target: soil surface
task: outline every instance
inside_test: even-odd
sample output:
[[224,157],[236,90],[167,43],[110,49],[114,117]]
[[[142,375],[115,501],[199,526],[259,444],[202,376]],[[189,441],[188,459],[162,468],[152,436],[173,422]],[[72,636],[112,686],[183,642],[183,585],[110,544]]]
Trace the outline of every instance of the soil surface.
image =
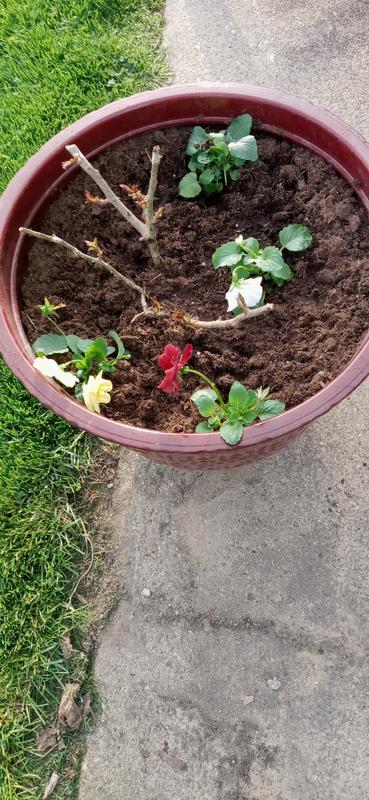
[[[169,341],[181,347],[190,341],[195,348],[191,365],[209,375],[225,393],[236,378],[250,388],[270,386],[273,396],[292,407],[317,392],[341,371],[353,355],[369,323],[369,230],[367,216],[348,184],[328,164],[307,150],[268,135],[257,135],[261,164],[243,167],[239,178],[220,197],[185,200],[178,196],[178,182],[186,171],[185,149],[190,127],[146,134],[124,142],[98,156],[94,162],[117,193],[139,213],[118,185],[137,184],[146,192],[150,170],[149,155],[153,144],[160,144],[163,153],[156,202],[164,209],[157,228],[162,260],[160,268],[153,268],[145,244],[112,206],[97,207],[85,202],[84,191],[100,194],[94,183],[83,173],[78,173],[50,206],[40,229],[58,235],[85,250],[84,240],[99,239],[106,260],[145,287],[169,313],[165,318],[131,320],[141,309],[138,296],[107,273],[93,267],[53,245],[36,240],[31,247],[22,290],[24,326],[31,341],[51,328],[40,316],[36,306],[47,296],[52,302],[66,304],[60,312],[60,323],[66,332],[90,338],[117,330],[133,356],[130,363],[121,361],[113,377],[112,403],[101,408],[107,416],[139,426],[170,431],[193,431],[200,417],[189,398],[199,381],[185,377],[180,398],[173,398],[156,389],[164,374],[157,364],[157,357]],[[313,246],[301,254],[289,253],[285,256],[295,275],[284,287],[268,289],[267,300],[275,303],[273,313],[244,324],[237,329],[196,331],[178,319],[177,309],[205,320],[227,315],[225,295],[232,275],[228,268],[213,270],[210,257],[216,248],[240,234],[257,237],[262,246],[278,243],[278,230],[290,223],[306,224],[314,237]]]

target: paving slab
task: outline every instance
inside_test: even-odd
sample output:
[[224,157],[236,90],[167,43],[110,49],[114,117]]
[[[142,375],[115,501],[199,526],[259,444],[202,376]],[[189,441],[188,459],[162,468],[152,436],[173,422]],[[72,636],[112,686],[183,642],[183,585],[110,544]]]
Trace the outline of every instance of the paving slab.
[[[120,543],[115,566],[122,583],[122,599],[102,637],[95,665],[104,710],[90,739],[81,777],[80,800],[355,800],[369,799],[368,707],[369,703],[369,549],[369,384],[365,384],[337,408],[317,422],[283,452],[263,462],[230,471],[188,472],[154,464],[123,450],[112,503]],[[366,2],[241,0],[169,0],[166,40],[172,65],[178,79],[248,80],[282,88],[328,106],[369,136],[369,106],[365,108],[369,79],[367,73],[369,8]]]

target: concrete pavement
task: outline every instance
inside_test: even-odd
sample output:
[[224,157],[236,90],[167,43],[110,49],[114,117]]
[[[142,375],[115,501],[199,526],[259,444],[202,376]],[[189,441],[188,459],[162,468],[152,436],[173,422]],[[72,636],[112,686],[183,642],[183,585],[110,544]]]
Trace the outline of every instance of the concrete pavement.
[[293,93],[330,110],[341,116],[365,135],[369,137],[369,70],[369,6],[366,0],[265,0],[167,0],[167,19],[166,42],[170,64],[178,82],[215,81],[241,81],[268,86]]
[[[103,702],[103,714],[91,738],[82,772],[80,800],[365,800],[369,797],[368,705],[369,701],[368,621],[369,401],[367,384],[303,434],[288,450],[264,462],[228,472],[181,472],[149,462],[123,451],[112,505],[121,544],[115,566],[126,592],[103,636],[95,665]],[[365,107],[369,79],[367,75],[369,7],[366,2],[241,0],[169,0],[166,42],[171,62],[179,81],[206,79],[260,82],[294,92],[331,108],[369,136],[369,104]]]

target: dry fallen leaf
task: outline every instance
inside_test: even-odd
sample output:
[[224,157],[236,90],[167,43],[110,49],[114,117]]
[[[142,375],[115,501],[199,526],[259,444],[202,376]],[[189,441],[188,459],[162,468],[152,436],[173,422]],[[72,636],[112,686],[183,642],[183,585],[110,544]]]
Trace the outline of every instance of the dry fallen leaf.
[[38,751],[43,753],[47,752],[51,752],[57,745],[59,740],[58,731],[56,727],[48,727],[43,729],[38,733],[37,740],[37,745]]
[[52,795],[58,783],[59,779],[59,775],[55,772],[53,772],[45,788],[43,796],[43,800],[45,800]]
[[178,757],[170,754],[165,750],[159,751],[159,756],[161,760],[173,769],[180,771],[184,771],[188,769],[187,763]]
[[60,701],[58,712],[58,717],[59,721],[65,724],[72,729],[76,730],[80,726],[82,719],[82,709],[76,702],[75,698],[80,688],[80,683],[67,683],[64,688],[62,697]]
[[67,659],[71,657],[73,650],[72,644],[70,638],[68,634],[65,634],[62,638],[60,642],[61,649],[64,657],[65,658]]

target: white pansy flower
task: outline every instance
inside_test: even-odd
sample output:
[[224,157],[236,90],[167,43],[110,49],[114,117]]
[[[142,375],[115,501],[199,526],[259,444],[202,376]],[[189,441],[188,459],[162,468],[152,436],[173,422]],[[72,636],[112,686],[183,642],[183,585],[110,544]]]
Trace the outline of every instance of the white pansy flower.
[[238,244],[242,244],[244,240],[242,233],[241,235],[237,236],[235,240],[235,243]]
[[84,402],[88,410],[98,413],[100,413],[100,403],[109,403],[111,399],[110,393],[112,389],[112,382],[102,378],[102,370],[100,373],[95,377],[90,375],[87,383],[83,384],[82,389]]
[[237,285],[231,284],[230,288],[226,294],[226,299],[228,302],[228,311],[232,311],[239,306],[238,299],[238,295],[241,295],[246,305],[250,308],[255,307],[260,301],[263,294],[262,277],[256,277],[254,278],[240,279],[237,283]]
[[56,360],[45,357],[36,357],[33,363],[33,367],[46,377],[53,378],[68,388],[73,388],[79,381],[78,377],[74,374],[65,371],[56,361]]

